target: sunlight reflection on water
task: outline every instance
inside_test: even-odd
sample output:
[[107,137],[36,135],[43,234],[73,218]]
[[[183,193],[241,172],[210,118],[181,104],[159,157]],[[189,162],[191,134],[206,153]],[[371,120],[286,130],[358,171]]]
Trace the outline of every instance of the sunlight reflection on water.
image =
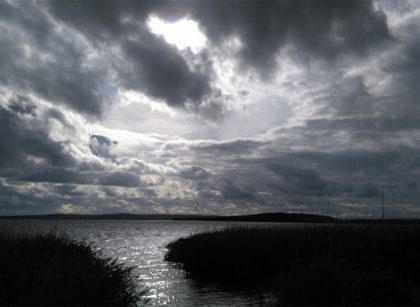
[[85,239],[101,250],[105,256],[115,257],[121,262],[134,267],[134,272],[137,276],[138,283],[142,289],[146,288],[149,290],[147,296],[150,300],[147,306],[269,306],[273,304],[272,298],[267,294],[255,294],[235,292],[224,292],[212,286],[199,285],[192,280],[185,278],[185,274],[177,265],[164,261],[165,247],[168,243],[176,239],[202,231],[215,229],[235,225],[247,225],[270,226],[274,224],[262,223],[202,222],[176,221],[69,221],[31,220],[4,220],[1,224],[8,228],[15,228],[32,232],[53,230],[59,232],[63,232],[76,239]]

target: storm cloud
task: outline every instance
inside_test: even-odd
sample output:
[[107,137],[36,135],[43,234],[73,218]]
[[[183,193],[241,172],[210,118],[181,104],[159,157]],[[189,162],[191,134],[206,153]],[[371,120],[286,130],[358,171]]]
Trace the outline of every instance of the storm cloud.
[[375,9],[370,1],[266,1],[262,2],[254,1],[221,1],[216,3],[212,1],[188,2],[193,17],[200,21],[206,34],[216,43],[228,37],[238,36],[242,45],[239,55],[243,64],[257,69],[263,76],[270,73],[276,66],[275,57],[281,49],[290,46],[296,50],[299,60],[303,60],[306,57],[319,57],[331,62],[341,55],[348,55],[363,56],[372,49],[392,40],[386,21],[386,15],[380,10]]
[[2,85],[19,93],[31,93],[56,103],[63,103],[81,112],[95,116],[99,114],[106,104],[106,100],[100,92],[100,85],[103,81],[103,76],[100,67],[88,66],[86,54],[82,50],[84,46],[79,47],[76,39],[72,40],[72,33],[57,28],[44,10],[31,1],[25,4],[16,2],[10,3],[5,1],[1,3],[0,24],[1,31],[0,42],[2,46],[0,53],[0,67],[2,71],[0,81]]
[[106,3],[91,1],[76,3],[67,3],[53,1],[48,4],[49,10],[53,15],[78,31],[88,39],[93,41],[95,46],[101,48],[102,52],[104,47],[117,50],[118,56],[116,57],[111,54],[102,54],[113,62],[117,76],[115,82],[127,88],[141,91],[155,98],[161,99],[171,106],[183,107],[187,104],[199,105],[213,89],[211,83],[210,77],[199,71],[192,70],[183,56],[178,52],[176,48],[169,45],[160,38],[150,33],[146,25],[147,17],[154,12],[158,12],[168,5],[164,1],[156,4],[151,1],[139,2],[119,2],[110,1]]
[[420,176],[419,74],[420,70],[420,8],[416,2],[357,1],[31,1],[27,2],[3,1],[0,5],[0,214],[26,214],[59,212],[98,213],[121,212],[150,213],[197,213],[196,202],[201,214],[245,214],[270,211],[321,213],[347,217],[354,216],[379,217],[380,187],[385,186],[388,217],[413,217],[419,212]]

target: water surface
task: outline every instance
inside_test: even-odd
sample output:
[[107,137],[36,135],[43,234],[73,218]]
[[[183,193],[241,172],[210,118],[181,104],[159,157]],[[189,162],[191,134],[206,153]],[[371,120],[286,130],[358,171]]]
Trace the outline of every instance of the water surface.
[[134,273],[138,275],[137,280],[139,287],[148,289],[147,296],[150,300],[148,306],[209,306],[272,306],[272,297],[268,294],[244,292],[229,292],[223,291],[214,286],[198,284],[193,280],[186,277],[184,272],[178,265],[164,261],[165,247],[169,242],[198,232],[236,225],[265,227],[274,225],[270,223],[219,222],[187,221],[89,221],[59,220],[55,221],[49,220],[2,220],[2,226],[32,232],[54,231],[63,232],[76,239],[84,239],[101,249],[104,255],[116,258],[127,265],[135,267]]

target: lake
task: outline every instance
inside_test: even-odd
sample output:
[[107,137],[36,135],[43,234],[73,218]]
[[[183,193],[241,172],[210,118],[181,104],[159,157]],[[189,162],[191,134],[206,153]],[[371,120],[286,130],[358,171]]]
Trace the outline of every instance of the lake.
[[2,220],[1,225],[6,228],[12,228],[23,231],[34,232],[54,231],[66,234],[75,239],[84,239],[93,244],[98,249],[102,250],[104,255],[115,258],[129,266],[135,267],[134,272],[137,276],[139,287],[149,289],[147,296],[150,300],[147,306],[181,306],[185,307],[192,306],[272,306],[274,300],[269,293],[259,293],[223,291],[215,286],[200,284],[191,279],[187,278],[183,271],[178,265],[164,261],[164,257],[166,250],[165,246],[172,241],[198,232],[238,225],[245,226],[270,227],[277,224],[269,223],[180,221],[126,221],[116,220],[112,221],[38,220]]

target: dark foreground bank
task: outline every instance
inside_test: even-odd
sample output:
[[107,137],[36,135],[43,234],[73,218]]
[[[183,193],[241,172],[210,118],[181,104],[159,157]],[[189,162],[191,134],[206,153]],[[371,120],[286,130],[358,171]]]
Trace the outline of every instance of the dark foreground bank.
[[352,225],[331,225],[327,226],[308,226],[304,227],[263,229],[259,228],[233,228],[196,234],[173,242],[168,245],[167,260],[180,263],[189,275],[199,281],[214,283],[224,288],[234,286],[235,289],[258,289],[273,292],[280,305],[420,305],[420,227],[413,226],[379,225],[358,226]]
[[0,305],[20,305],[43,306],[51,305],[94,306],[103,305],[122,306],[136,306],[137,303],[144,302],[142,298],[144,292],[138,290],[132,278],[131,268],[127,268],[110,258],[104,258],[87,243],[73,240],[66,237],[49,234],[28,235],[16,233],[1,233],[0,238]]

